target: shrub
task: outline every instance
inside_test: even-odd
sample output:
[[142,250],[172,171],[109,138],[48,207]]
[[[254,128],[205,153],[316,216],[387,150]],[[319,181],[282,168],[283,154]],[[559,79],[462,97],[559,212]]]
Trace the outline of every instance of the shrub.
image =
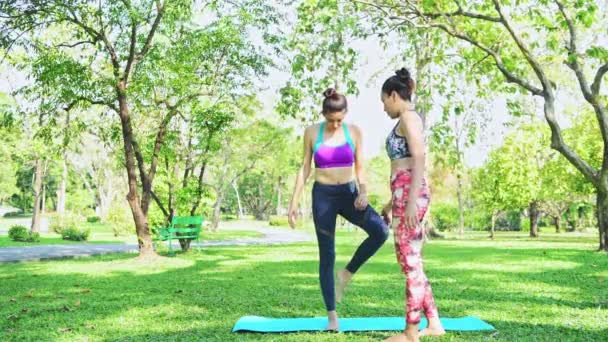
[[88,217],[87,218],[87,222],[90,223],[96,223],[101,221],[99,220],[101,220],[99,216],[90,216]]
[[88,229],[79,229],[75,227],[68,227],[64,229],[63,229],[61,233],[62,238],[63,240],[80,241],[85,241],[89,238],[90,230]]
[[459,218],[459,214],[458,207],[454,205],[441,203],[431,205],[433,223],[436,228],[441,231],[450,230],[458,227]]
[[39,233],[31,233],[26,227],[19,225],[15,225],[10,228],[8,234],[10,239],[14,241],[27,242],[39,242],[40,238]]
[[[111,225],[114,236],[118,236],[132,234],[135,232],[135,226],[131,212],[128,205],[120,205],[120,203],[115,203],[110,209],[108,215],[107,222]],[[150,227],[155,227],[156,223],[156,215],[149,215],[148,220]]]
[[23,215],[24,213],[21,211],[15,211],[11,212],[8,212],[3,215],[3,217],[9,218],[12,217],[18,217]]
[[27,240],[29,236],[29,232],[27,228],[23,226],[19,225],[15,225],[10,228],[8,234],[10,239],[14,241],[27,241]]
[[483,231],[491,229],[491,215],[488,211],[477,208],[472,208],[465,211],[464,219],[465,223],[465,226],[472,230]]
[[83,217],[72,212],[65,212],[63,215],[59,214],[54,214],[50,216],[50,229],[56,233],[61,235],[63,230],[69,228],[75,228],[79,226],[86,221]]
[[226,221],[230,221],[238,219],[236,215],[228,214],[224,214],[221,216],[221,220]]

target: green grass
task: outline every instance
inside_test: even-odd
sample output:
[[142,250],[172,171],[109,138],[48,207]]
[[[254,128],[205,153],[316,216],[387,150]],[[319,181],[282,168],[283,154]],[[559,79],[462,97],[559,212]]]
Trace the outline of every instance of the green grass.
[[[111,225],[99,222],[92,223],[84,222],[82,228],[91,230],[88,241],[83,242],[79,241],[75,241],[63,240],[59,234],[52,233],[41,234],[41,238],[39,242],[19,242],[13,241],[6,235],[0,235],[0,247],[28,246],[41,245],[71,244],[78,243],[104,244],[111,243],[137,243],[135,234],[125,234],[115,237]],[[263,237],[263,234],[250,230],[246,230],[246,226],[251,224],[255,221],[235,221],[229,223],[242,226],[244,228],[237,230],[220,230],[216,232],[202,231],[200,241],[219,241],[243,238],[252,238]],[[10,223],[5,225],[10,227]],[[12,219],[3,219],[6,221]]]
[[42,234],[39,242],[20,242],[12,241],[9,237],[5,235],[0,237],[0,247],[12,247],[25,246],[48,245],[78,244],[85,243],[96,244],[119,243],[124,243],[123,239],[110,236],[103,234],[93,234],[89,241],[75,241],[63,240],[60,235],[56,234]]
[[103,223],[91,223],[85,222],[81,227],[85,229],[90,229],[91,233],[90,233],[88,241],[75,241],[63,240],[59,234],[52,232],[41,234],[40,242],[19,242],[13,241],[6,235],[0,235],[0,247],[26,246],[45,245],[70,244],[79,243],[104,244],[113,243],[136,243],[136,238],[134,234],[122,235],[117,237],[113,234],[111,226]]
[[[0,265],[0,334],[8,341],[52,340],[57,341],[159,341],[377,341],[390,336],[390,332],[343,333],[233,334],[229,331],[238,318],[245,315],[261,315],[273,317],[308,317],[324,315],[318,280],[317,248],[314,243],[292,245],[208,248],[146,263],[130,255],[99,256],[94,258]],[[491,332],[465,333],[449,332],[444,338],[426,338],[422,341],[606,341],[608,314],[608,255],[597,252],[594,237],[548,237],[530,241],[519,234],[503,234],[493,242],[475,235],[470,239],[450,239],[431,241],[425,248],[425,265],[441,315],[447,317],[476,316],[496,326],[499,333],[493,337]],[[396,263],[390,239],[372,260],[360,270],[338,310],[342,317],[399,316],[403,314],[404,280]],[[344,265],[365,234],[340,231],[337,237],[337,268]]]

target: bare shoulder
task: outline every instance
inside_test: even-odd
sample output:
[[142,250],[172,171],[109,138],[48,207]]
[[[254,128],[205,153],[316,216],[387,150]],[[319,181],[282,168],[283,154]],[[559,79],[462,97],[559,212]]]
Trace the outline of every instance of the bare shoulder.
[[309,137],[316,131],[314,130],[318,130],[319,124],[312,124],[314,125],[307,126],[304,131],[304,135],[305,137]]
[[320,125],[318,122],[317,124],[313,124],[306,127],[304,131],[304,138],[305,142],[307,142],[311,143],[315,140],[316,140]]
[[362,132],[359,126],[358,126],[354,124],[347,124],[347,127],[351,133],[355,136],[360,137],[362,136]]
[[401,115],[400,120],[400,129],[402,130],[413,129],[422,129],[423,125],[422,117],[416,112],[411,111],[405,113]]

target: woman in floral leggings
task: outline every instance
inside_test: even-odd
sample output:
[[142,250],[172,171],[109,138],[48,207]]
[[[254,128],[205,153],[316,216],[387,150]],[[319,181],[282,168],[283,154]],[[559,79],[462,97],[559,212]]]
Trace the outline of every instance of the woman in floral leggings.
[[[391,337],[386,341],[419,341],[419,336],[428,335],[440,336],[445,333],[439,319],[430,284],[424,272],[421,253],[424,235],[422,222],[430,202],[430,192],[424,177],[425,169],[425,153],[422,118],[414,111],[411,98],[416,86],[407,69],[403,68],[384,82],[381,94],[385,112],[392,118],[400,120],[386,139],[386,149],[391,162],[391,185],[392,199],[384,208],[382,213],[388,223],[392,221],[397,259],[406,277],[406,327],[404,333]],[[427,328],[421,331],[417,330],[423,310],[429,323]]]

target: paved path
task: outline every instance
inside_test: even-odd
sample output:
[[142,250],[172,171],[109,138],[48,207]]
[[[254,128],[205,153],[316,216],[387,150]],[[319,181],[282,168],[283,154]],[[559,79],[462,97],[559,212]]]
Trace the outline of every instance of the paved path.
[[[46,245],[40,246],[6,247],[0,248],[0,262],[35,261],[49,259],[71,257],[82,257],[102,254],[117,253],[138,253],[138,248],[136,244],[70,244],[68,245]],[[273,228],[250,226],[255,224],[255,222],[246,222],[245,224],[237,225],[233,224],[220,228],[223,230],[250,230],[258,232],[264,235],[263,237],[253,238],[248,238],[220,241],[211,241],[191,244],[197,247],[255,245],[264,245],[281,244],[314,241],[314,237],[306,232],[281,228]],[[173,242],[180,246],[178,242]],[[242,228],[246,225],[247,229]]]

